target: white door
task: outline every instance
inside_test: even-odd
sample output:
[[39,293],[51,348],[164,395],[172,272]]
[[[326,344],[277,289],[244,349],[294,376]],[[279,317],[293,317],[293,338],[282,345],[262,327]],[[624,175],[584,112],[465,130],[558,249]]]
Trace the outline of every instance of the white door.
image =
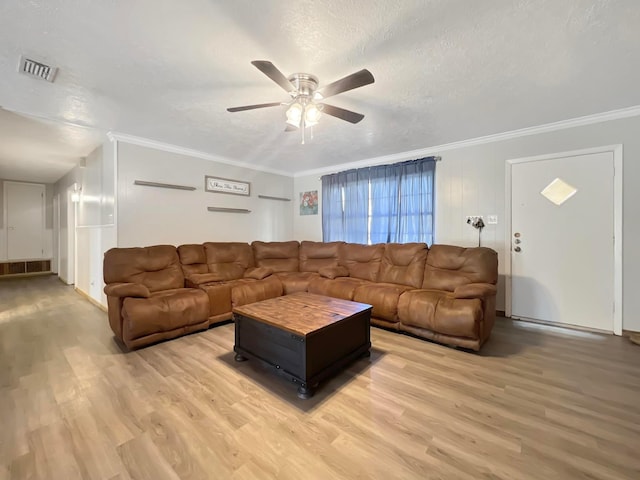
[[44,195],[45,189],[44,185],[23,183],[5,182],[6,197],[7,233],[7,251],[9,260],[37,259],[43,258],[44,252]]
[[614,278],[614,164],[613,151],[517,163],[513,163],[511,171],[512,201],[511,205],[512,221],[511,238],[512,316],[573,325],[613,332]]

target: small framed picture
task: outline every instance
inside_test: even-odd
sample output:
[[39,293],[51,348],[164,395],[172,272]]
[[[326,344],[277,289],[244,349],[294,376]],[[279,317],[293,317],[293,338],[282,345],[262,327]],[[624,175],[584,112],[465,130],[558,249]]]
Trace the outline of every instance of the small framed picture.
[[236,180],[229,179],[210,176],[205,176],[205,191],[217,193],[223,193],[247,196],[250,196],[250,183]]
[[300,215],[318,215],[318,190],[313,191],[303,192],[300,193]]

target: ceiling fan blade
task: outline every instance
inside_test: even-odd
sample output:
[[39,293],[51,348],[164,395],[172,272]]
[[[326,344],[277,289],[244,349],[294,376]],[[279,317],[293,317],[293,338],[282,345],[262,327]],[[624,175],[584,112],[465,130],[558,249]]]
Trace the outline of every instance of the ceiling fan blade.
[[357,72],[347,76],[323,87],[319,91],[323,98],[327,98],[334,95],[357,88],[373,83],[375,80],[372,74],[366,68]]
[[364,115],[348,110],[333,106],[332,105],[324,104],[324,109],[323,107],[322,112],[335,117],[346,121],[355,124],[361,121],[364,117]]
[[255,109],[270,107],[276,106],[280,106],[282,102],[273,102],[271,103],[259,104],[228,108],[227,109],[228,112],[236,112]]
[[251,62],[254,66],[276,83],[282,87],[285,91],[290,92],[297,90],[286,77],[271,62],[267,61],[260,60],[256,60]]

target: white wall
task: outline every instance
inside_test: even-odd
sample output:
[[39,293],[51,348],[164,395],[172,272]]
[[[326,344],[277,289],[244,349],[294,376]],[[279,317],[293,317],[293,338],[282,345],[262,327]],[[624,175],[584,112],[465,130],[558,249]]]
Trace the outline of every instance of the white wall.
[[77,166],[54,184],[54,194],[59,194],[60,202],[60,225],[59,240],[60,262],[60,270],[58,274],[63,281],[68,282],[67,274],[69,262],[68,250],[69,246],[68,241],[69,222],[68,215],[68,198],[67,189],[75,183],[81,185],[82,175],[81,168]]
[[[290,212],[292,202],[258,199],[258,194],[292,198],[293,178],[230,165],[213,161],[126,143],[118,141],[118,204],[117,208],[118,228],[118,247],[170,244],[201,243],[207,241],[233,241],[250,242],[254,240],[274,241],[291,240],[293,233],[293,223]],[[251,182],[250,197],[204,191],[205,175]],[[134,185],[135,180],[174,184],[197,187],[195,191],[178,190]],[[206,210],[208,206],[251,209],[249,214],[210,212]]]
[[[640,244],[640,161],[640,116],[594,124],[467,147],[448,150],[439,153],[442,157],[436,168],[436,213],[435,242],[468,246],[477,245],[477,232],[465,223],[465,215],[498,215],[499,224],[486,226],[482,234],[482,244],[498,250],[501,276],[497,303],[497,309],[504,309],[504,269],[509,247],[505,243],[505,165],[507,160],[524,157],[618,144],[623,144],[624,151],[623,204],[623,329],[640,331],[640,297],[635,291],[640,282],[640,251],[636,246]],[[294,239],[321,239],[321,215],[312,218],[299,216],[294,207]],[[295,178],[294,187],[295,192],[313,189],[321,190],[320,174],[316,174]]]
[[86,159],[84,166],[78,166],[57,182],[55,186],[56,193],[60,192],[60,223],[61,231],[60,240],[61,262],[60,275],[63,279],[69,261],[67,253],[68,249],[67,236],[68,230],[71,226],[67,217],[67,190],[76,182],[80,188],[80,200],[77,205],[76,249],[75,287],[106,306],[106,298],[103,292],[102,264],[104,251],[116,246],[116,226],[114,222],[115,208],[115,166],[114,147],[111,141],[107,141],[92,152]]
[[[322,241],[322,214],[321,210],[322,202],[322,191],[320,179],[320,174],[303,177],[294,178],[293,209],[293,238],[299,240]],[[300,193],[314,190],[318,190],[318,200],[319,204],[318,211],[318,215],[300,215],[299,202]]]

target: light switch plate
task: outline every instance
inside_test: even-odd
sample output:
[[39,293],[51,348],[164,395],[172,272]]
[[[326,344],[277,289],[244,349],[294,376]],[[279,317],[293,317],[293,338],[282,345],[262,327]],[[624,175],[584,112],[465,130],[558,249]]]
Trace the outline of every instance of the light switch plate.
[[488,215],[487,220],[487,224],[498,224],[498,216],[496,215]]

